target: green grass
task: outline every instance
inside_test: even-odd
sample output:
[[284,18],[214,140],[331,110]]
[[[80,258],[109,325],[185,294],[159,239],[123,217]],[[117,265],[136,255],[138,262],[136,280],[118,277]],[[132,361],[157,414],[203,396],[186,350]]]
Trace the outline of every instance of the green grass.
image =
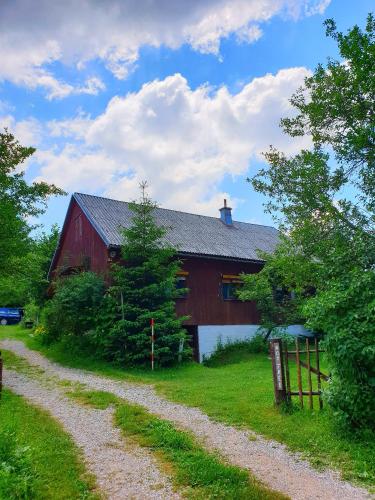
[[68,435],[63,431],[62,427],[45,412],[27,403],[20,397],[4,389],[0,403],[0,499],[41,499],[62,500],[99,498],[91,492],[94,485],[92,478],[86,474],[79,452]]
[[111,393],[103,391],[89,391],[81,389],[69,391],[67,391],[66,394],[73,399],[84,405],[91,406],[100,409],[105,409],[112,405],[117,405],[119,400],[116,396]]
[[141,446],[149,448],[160,460],[171,476],[175,486],[182,490],[183,495],[195,499],[215,498],[220,499],[283,499],[287,497],[265,487],[246,471],[237,467],[225,464],[218,456],[203,449],[188,432],[176,429],[172,423],[154,416],[139,406],[126,403],[112,394],[104,391],[92,391],[76,390],[68,394],[82,404],[86,404],[100,409],[104,409],[111,405],[116,406],[115,421],[125,435]]
[[1,351],[4,364],[8,369],[19,371],[17,372],[28,374],[29,376],[36,377],[43,375],[46,372],[41,368],[34,366],[30,365],[27,360],[15,354],[11,351],[2,349]]
[[[373,435],[361,438],[338,432],[334,427],[332,415],[327,407],[322,411],[298,410],[297,403],[293,411],[286,414],[273,407],[273,386],[270,360],[267,355],[235,352],[226,355],[225,364],[220,365],[218,361],[211,367],[194,364],[188,364],[172,369],[166,369],[154,372],[119,368],[58,344],[50,347],[42,346],[34,339],[29,336],[29,331],[16,327],[0,327],[0,337],[10,337],[24,339],[29,347],[41,351],[49,358],[64,365],[89,369],[106,376],[138,382],[152,383],[158,392],[170,399],[191,406],[198,407],[216,420],[239,426],[244,426],[287,445],[291,450],[301,452],[314,465],[321,468],[330,467],[341,471],[343,478],[374,488],[375,482],[375,440]],[[321,369],[327,369],[324,362]]]

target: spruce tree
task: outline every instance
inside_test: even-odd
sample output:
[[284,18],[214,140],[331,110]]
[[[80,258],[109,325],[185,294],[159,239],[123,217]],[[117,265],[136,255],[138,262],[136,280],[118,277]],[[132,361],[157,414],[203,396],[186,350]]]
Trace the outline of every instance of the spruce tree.
[[154,218],[154,212],[157,206],[146,194],[147,183],[141,183],[141,201],[129,203],[129,207],[134,214],[131,227],[123,230],[122,263],[114,265],[112,270],[113,284],[107,297],[107,310],[105,314],[107,325],[109,319],[112,324],[109,328],[102,329],[101,342],[107,355],[122,364],[131,364],[146,365],[150,363],[151,338],[150,325],[151,317],[155,322],[155,361],[157,367],[171,364],[188,355],[190,351],[187,341],[186,331],[181,327],[185,317],[177,317],[175,310],[175,300],[181,292],[176,287],[176,277],[180,264],[176,256],[176,249],[165,243],[164,237],[169,229],[158,226]]

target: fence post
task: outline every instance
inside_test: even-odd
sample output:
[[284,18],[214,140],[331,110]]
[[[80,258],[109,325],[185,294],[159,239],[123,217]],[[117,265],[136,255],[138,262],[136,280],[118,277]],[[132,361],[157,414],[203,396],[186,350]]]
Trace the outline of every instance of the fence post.
[[310,345],[309,338],[306,338],[306,351],[307,361],[308,377],[309,397],[309,408],[313,410],[313,398],[312,391],[313,393],[312,386],[311,365],[310,352]]
[[274,385],[275,401],[276,405],[279,405],[286,400],[285,375],[284,371],[282,342],[281,339],[272,339],[270,342],[270,352],[272,361],[273,375]]
[[301,371],[300,356],[299,341],[298,336],[295,341],[296,347],[296,358],[297,370],[298,388],[299,398],[301,407],[302,409],[304,404],[303,401],[303,395],[302,380]]
[[320,369],[319,350],[319,345],[317,337],[316,336],[314,340],[315,344],[316,364],[317,372],[317,383],[319,395],[319,405],[320,411],[323,407],[323,403],[321,395],[321,374]]
[[285,352],[284,350],[285,356],[285,365],[286,385],[286,397],[288,402],[290,403],[291,399],[291,391],[290,378],[289,361],[288,342],[286,341],[284,342],[284,346]]

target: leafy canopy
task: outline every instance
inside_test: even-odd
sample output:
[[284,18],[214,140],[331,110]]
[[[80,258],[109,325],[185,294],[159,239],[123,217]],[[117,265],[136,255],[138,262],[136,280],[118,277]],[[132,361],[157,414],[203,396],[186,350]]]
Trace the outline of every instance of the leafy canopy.
[[[370,13],[364,31],[356,25],[345,34],[338,32],[333,20],[326,20],[326,33],[337,42],[341,60],[329,59],[325,66],[319,65],[311,77],[305,78],[305,85],[292,96],[291,103],[296,111],[295,116],[281,120],[283,131],[292,137],[305,137],[313,143],[310,149],[304,149],[294,156],[289,156],[272,148],[265,154],[268,165],[257,173],[251,180],[255,190],[267,196],[266,209],[275,217],[285,235],[275,256],[269,258],[262,272],[254,279],[247,282],[248,292],[264,301],[270,294],[270,289],[261,288],[262,280],[272,286],[271,276],[277,275],[282,286],[299,294],[298,309],[310,327],[325,333],[327,352],[332,370],[332,381],[326,396],[340,421],[355,428],[374,427],[375,399],[375,126],[375,17]],[[315,296],[310,297],[309,290],[315,290]]]
[[44,212],[49,196],[63,194],[63,191],[55,186],[40,182],[29,185],[24,178],[24,171],[19,169],[34,152],[35,148],[22,146],[6,128],[0,135],[0,264],[0,272],[2,276],[11,274],[12,267],[16,258],[24,255],[30,249],[30,240],[29,235],[32,227],[28,222],[29,217],[35,217]]

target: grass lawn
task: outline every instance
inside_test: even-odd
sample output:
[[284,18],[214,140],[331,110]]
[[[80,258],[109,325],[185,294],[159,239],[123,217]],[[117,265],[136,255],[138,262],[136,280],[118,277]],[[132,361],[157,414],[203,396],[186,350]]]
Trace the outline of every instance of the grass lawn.
[[4,389],[0,403],[0,499],[31,499],[35,498],[62,499],[90,499],[99,498],[91,493],[94,483],[91,477],[86,474],[77,449],[69,437],[58,423],[45,412],[29,404],[22,398]]
[[326,408],[322,411],[299,410],[296,406],[293,412],[286,414],[273,407],[273,387],[270,361],[267,355],[232,352],[227,358],[222,360],[224,364],[210,367],[194,364],[189,364],[176,368],[153,372],[117,368],[106,363],[56,345],[50,347],[40,346],[36,339],[30,337],[30,332],[19,327],[0,327],[0,338],[12,337],[24,340],[30,348],[39,350],[51,359],[67,366],[86,368],[111,377],[154,384],[157,391],[172,400],[200,408],[216,420],[250,428],[268,437],[287,444],[290,449],[301,452],[313,464],[318,467],[329,467],[341,470],[343,478],[357,482],[373,488],[375,484],[375,440],[373,435],[360,439],[336,432],[334,428],[330,411]]

